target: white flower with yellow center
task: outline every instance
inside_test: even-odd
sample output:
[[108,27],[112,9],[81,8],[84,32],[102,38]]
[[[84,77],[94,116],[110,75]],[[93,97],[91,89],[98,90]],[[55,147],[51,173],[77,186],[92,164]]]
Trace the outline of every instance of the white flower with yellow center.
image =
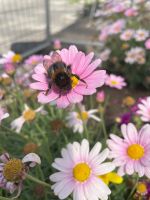
[[125,124],[121,126],[121,130],[124,138],[121,138],[116,135],[112,134],[110,134],[110,138],[112,138],[107,141],[107,143],[111,151],[109,157],[114,159],[113,162],[116,166],[117,167],[119,167],[118,172],[119,175],[124,176],[122,175],[127,174],[131,175],[135,172],[137,172],[140,178],[141,177],[145,175],[149,178],[150,178],[150,131],[150,125],[144,125],[139,132],[138,132],[136,128],[133,124],[129,123],[130,124],[126,125]]
[[123,31],[121,35],[120,34],[120,39],[124,41],[128,41],[131,40],[134,34],[134,30],[130,29],[126,29],[128,30]]
[[146,39],[149,35],[149,31],[148,31],[144,29],[141,29],[137,30],[134,36],[135,40],[138,41],[142,41],[146,40]]
[[114,169],[114,165],[110,162],[103,163],[107,158],[109,153],[108,149],[103,150],[100,154],[101,147],[101,143],[97,142],[90,152],[89,149],[89,143],[85,138],[81,143],[75,142],[72,145],[71,143],[67,145],[67,148],[63,148],[61,152],[62,158],[57,158],[52,165],[55,169],[59,170],[59,171],[50,176],[50,180],[56,183],[51,187],[54,191],[55,195],[57,195],[60,199],[64,199],[68,197],[73,192],[73,200],[96,200],[100,199],[103,200],[107,200],[108,196],[111,192],[107,185],[98,177],[110,172]]
[[22,189],[22,183],[26,176],[27,171],[28,173],[29,167],[33,167],[37,164],[41,164],[41,160],[39,156],[38,155],[34,153],[30,153],[25,156],[22,160],[17,158],[10,158],[9,154],[7,153],[5,153],[0,156],[0,188],[2,188],[12,193],[17,190],[18,190],[18,192],[16,198],[18,197]]
[[21,116],[13,121],[11,123],[11,127],[13,130],[14,128],[17,133],[18,133],[20,132],[22,127],[25,122],[30,122],[34,120],[36,116],[36,113],[45,111],[43,110],[43,106],[39,107],[38,109],[34,110],[30,108],[25,104],[25,108]]
[[98,109],[93,109],[86,111],[84,106],[82,105],[80,105],[79,110],[79,112],[70,112],[66,118],[67,122],[67,126],[71,128],[73,128],[73,132],[76,132],[83,133],[84,129],[84,123],[88,123],[86,122],[91,118],[98,122],[99,122],[102,120],[93,114],[98,112]]

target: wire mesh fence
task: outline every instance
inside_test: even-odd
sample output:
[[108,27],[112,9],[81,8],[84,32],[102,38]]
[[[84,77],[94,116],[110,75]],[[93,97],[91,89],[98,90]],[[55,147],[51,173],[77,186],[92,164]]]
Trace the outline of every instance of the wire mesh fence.
[[[0,53],[4,53],[9,50],[13,43],[24,43],[41,42],[37,45],[35,50],[38,48],[42,48],[45,46],[44,41],[47,41],[52,38],[51,34],[54,34],[60,31],[75,21],[78,17],[79,11],[80,13],[83,7],[83,4],[69,4],[69,0],[0,0]],[[32,53],[32,46],[28,50]]]

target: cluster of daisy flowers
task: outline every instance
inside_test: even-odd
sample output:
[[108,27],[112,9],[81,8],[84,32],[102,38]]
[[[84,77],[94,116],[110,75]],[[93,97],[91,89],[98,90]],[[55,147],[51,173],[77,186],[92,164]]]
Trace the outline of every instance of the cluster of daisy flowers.
[[[125,175],[129,176],[134,174],[139,177],[145,177],[150,178],[150,152],[149,148],[150,142],[149,136],[150,132],[150,125],[146,124],[138,131],[134,124],[130,123],[121,125],[121,134],[118,133],[110,134],[105,141],[105,147],[103,150],[103,140],[96,142],[90,151],[91,141],[84,138],[85,136],[83,133],[87,131],[87,125],[91,119],[91,123],[98,123],[103,126],[103,118],[99,117],[101,105],[104,103],[106,98],[103,90],[97,92],[96,99],[100,106],[98,109],[88,109],[88,105],[84,106],[83,101],[83,96],[95,94],[98,88],[105,85],[120,90],[128,84],[122,76],[118,76],[114,74],[106,74],[106,72],[101,66],[101,59],[94,59],[94,53],[86,54],[78,50],[75,46],[71,45],[68,49],[57,50],[43,57],[38,57],[39,60],[31,75],[34,81],[30,83],[30,87],[34,90],[38,92],[37,98],[39,103],[44,104],[54,105],[60,108],[66,108],[67,114],[65,121],[67,127],[75,132],[80,133],[81,138],[81,142],[75,141],[71,143],[67,141],[67,146],[61,150],[61,157],[54,159],[52,166],[56,172],[50,174],[49,178],[52,184],[41,181],[29,175],[30,168],[41,164],[41,159],[36,153],[29,153],[22,159],[14,157],[5,152],[0,157],[0,188],[4,189],[12,194],[16,193],[15,199],[19,196],[23,188],[23,180],[29,179],[50,188],[59,199],[65,199],[71,195],[74,200],[107,200],[112,191],[109,187],[109,183],[121,184]],[[39,115],[46,115],[47,113],[43,105],[35,109],[25,104],[21,112],[20,116],[10,122],[10,128],[17,133],[20,133],[25,123],[31,123]],[[150,96],[138,102],[136,113],[140,117],[143,122],[150,122]],[[1,127],[4,120],[12,115],[5,109],[0,107],[0,121]],[[32,59],[34,60],[32,68],[35,64],[35,56],[28,59],[26,62],[32,63]],[[74,109],[76,104],[78,104],[77,109]]]
[[145,50],[141,47],[133,47],[135,48],[131,48],[128,52],[127,50],[126,55],[125,62],[127,63],[134,64],[132,63],[144,64],[146,61],[145,54]]

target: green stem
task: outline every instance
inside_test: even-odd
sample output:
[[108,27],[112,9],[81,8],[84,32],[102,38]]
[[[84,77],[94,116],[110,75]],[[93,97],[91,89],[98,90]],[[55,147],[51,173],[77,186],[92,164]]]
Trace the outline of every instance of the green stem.
[[26,178],[27,178],[32,181],[39,184],[49,188],[51,188],[51,185],[36,178],[28,174],[26,174]]
[[100,115],[102,127],[103,133],[105,138],[105,142],[108,138],[106,128],[104,118],[103,113],[104,112],[100,111]]
[[89,140],[89,133],[86,125],[83,121],[84,126],[84,130],[86,139]]
[[1,128],[2,128],[9,132],[10,133],[17,134],[17,132],[16,132],[10,128],[7,127],[1,124]]
[[136,189],[138,182],[139,178],[138,176],[135,182],[135,184],[130,193],[127,199],[128,200],[130,200]]

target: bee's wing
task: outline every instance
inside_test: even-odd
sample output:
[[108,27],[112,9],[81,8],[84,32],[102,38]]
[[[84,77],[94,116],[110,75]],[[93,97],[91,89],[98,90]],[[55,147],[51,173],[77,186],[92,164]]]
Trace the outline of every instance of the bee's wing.
[[45,55],[44,57],[43,64],[45,69],[48,70],[48,69],[53,63],[60,62],[62,61],[61,56],[56,52],[52,53],[49,57],[49,55]]

